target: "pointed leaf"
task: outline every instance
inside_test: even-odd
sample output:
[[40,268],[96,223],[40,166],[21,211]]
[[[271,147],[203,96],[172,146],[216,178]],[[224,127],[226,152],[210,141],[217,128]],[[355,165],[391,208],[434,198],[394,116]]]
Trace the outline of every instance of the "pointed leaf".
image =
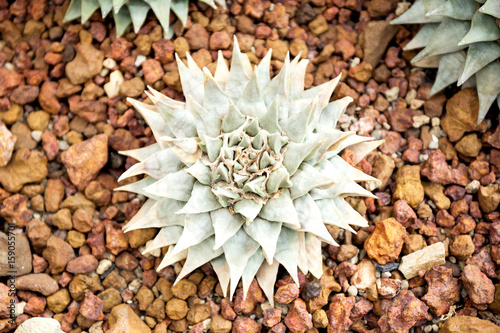
[[306,194],[314,188],[326,189],[332,186],[334,183],[332,179],[324,175],[319,171],[315,168],[307,164],[303,164],[299,169],[294,175],[291,179],[292,184],[293,184],[290,190],[291,199],[293,200]]
[[190,138],[174,139],[170,137],[165,136],[161,138],[161,141],[166,143],[171,149],[178,158],[185,164],[191,164],[196,162],[202,155],[202,151],[199,146],[199,138]]
[[203,213],[201,214],[186,215],[186,217],[183,231],[172,253],[174,255],[183,251],[184,250],[201,242],[215,233],[209,213]]
[[218,249],[231,237],[239,230],[244,223],[244,221],[239,214],[232,214],[229,210],[225,208],[221,208],[210,213],[213,225],[215,232],[215,239],[214,248]]
[[333,239],[331,235],[328,231],[323,222],[321,212],[311,196],[307,194],[294,200],[294,206],[297,212],[299,221],[301,226],[299,230],[307,233],[311,233],[319,237],[323,241],[335,246],[339,246]]
[[247,223],[247,224],[255,220],[255,219],[261,210],[262,206],[262,203],[257,203],[254,201],[250,199],[244,199],[239,201],[234,204],[233,208],[235,212],[241,214],[245,219]]
[[280,234],[282,227],[282,223],[278,222],[272,222],[259,218],[257,218],[252,222],[244,225],[244,229],[255,241],[259,243],[262,248],[262,251],[268,263],[272,263],[273,259],[276,249],[278,238]]
[[195,178],[183,170],[173,173],[169,174],[160,180],[152,184],[145,188],[145,191],[152,194],[157,196],[169,198],[181,201],[187,201],[190,199],[194,184],[196,180]]
[[221,248],[214,250],[215,236],[211,236],[204,241],[189,248],[187,258],[185,263],[174,284],[178,282],[187,275],[202,265],[221,255],[223,253],[223,249]]
[[221,206],[212,192],[210,187],[203,185],[199,182],[195,182],[189,200],[185,206],[174,214],[196,214],[200,213],[209,212],[221,208]]
[[269,199],[266,205],[264,205],[259,215],[262,218],[270,221],[283,222],[291,225],[294,227],[300,227],[299,223],[297,213],[294,208],[292,199],[290,197],[290,193],[288,188],[281,193],[279,197]]

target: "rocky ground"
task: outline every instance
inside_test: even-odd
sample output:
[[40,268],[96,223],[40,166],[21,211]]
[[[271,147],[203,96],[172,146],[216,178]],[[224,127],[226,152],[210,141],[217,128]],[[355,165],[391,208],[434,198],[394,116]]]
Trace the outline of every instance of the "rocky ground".
[[[465,332],[465,326],[485,332],[500,332],[500,285],[498,279],[500,272],[500,128],[496,118],[499,109],[491,110],[488,119],[477,125],[478,100],[474,89],[449,89],[430,98],[433,71],[411,68],[409,61],[416,53],[401,50],[415,32],[399,26],[392,26],[387,22],[408,8],[409,4],[392,0],[272,0],[228,0],[228,9],[216,11],[202,3],[191,2],[189,23],[185,29],[173,16],[174,38],[162,39],[162,30],[153,16],[139,32],[116,39],[111,20],[103,21],[97,12],[86,25],[62,23],[68,0],[0,1],[0,220],[3,226],[0,241],[0,332],[10,332],[31,317],[56,318],[65,332],[238,332],[407,332]],[[306,87],[315,86],[343,73],[333,98],[349,95],[355,99],[339,123],[340,128],[385,140],[384,144],[360,162],[357,167],[381,180],[383,185],[365,184],[379,199],[350,198],[349,203],[369,220],[370,226],[352,234],[336,228],[328,229],[341,247],[324,246],[324,274],[319,282],[308,276],[300,276],[300,289],[283,272],[276,286],[276,308],[271,308],[255,280],[245,301],[240,288],[232,301],[224,297],[211,266],[207,264],[173,287],[179,263],[156,273],[162,255],[143,257],[140,250],[157,232],[156,228],[123,233],[121,226],[137,212],[145,198],[130,193],[113,191],[122,172],[136,162],[117,153],[154,143],[151,130],[125,98],[148,99],[143,91],[147,84],[173,98],[183,99],[174,53],[183,58],[189,51],[197,63],[214,71],[217,49],[230,59],[234,34],[253,63],[258,63],[269,48],[273,48],[272,72],[279,72],[287,51],[311,60],[306,77]],[[16,323],[9,323],[9,266],[4,259],[10,255],[7,232],[15,233]],[[343,157],[350,161],[350,151],[344,151]]]

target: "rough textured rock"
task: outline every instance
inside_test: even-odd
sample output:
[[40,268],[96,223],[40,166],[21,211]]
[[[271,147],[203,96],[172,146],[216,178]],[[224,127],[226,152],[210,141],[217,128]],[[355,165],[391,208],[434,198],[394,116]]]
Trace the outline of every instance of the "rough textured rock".
[[73,85],[77,85],[82,84],[96,76],[102,70],[104,57],[104,52],[96,49],[90,44],[79,44],[75,58],[66,65],[66,75]]
[[406,279],[410,279],[418,275],[419,270],[428,270],[434,266],[442,265],[446,262],[445,257],[445,247],[442,242],[438,242],[434,244],[426,247],[425,248],[402,257],[401,262],[399,267],[399,271],[402,272]]
[[108,155],[108,137],[104,134],[94,136],[90,139],[73,145],[65,152],[61,154],[61,159],[67,170],[72,183],[76,185],[78,189],[83,190],[96,176],[103,166],[107,163]]
[[428,285],[428,292],[422,299],[430,308],[435,315],[438,316],[448,313],[451,306],[460,300],[460,290],[461,285],[458,279],[454,278],[452,275],[452,269],[442,266],[435,266],[428,271],[425,275],[425,279]]
[[406,235],[406,229],[398,222],[393,218],[389,218],[375,224],[375,230],[366,240],[364,244],[364,249],[366,250],[369,257],[377,261],[379,264],[384,265],[397,259],[402,249]]
[[440,329],[439,333],[500,333],[500,327],[496,325],[489,321],[480,319],[476,317],[464,316],[456,316],[447,320]]
[[475,307],[481,310],[485,310],[488,304],[492,303],[494,299],[495,288],[492,281],[484,274],[481,271],[476,265],[466,265],[462,272],[461,279],[468,294]]
[[18,192],[24,184],[30,183],[39,182],[46,178],[48,173],[47,164],[47,159],[42,152],[35,151],[31,151],[26,148],[20,148],[14,155],[10,163],[6,166],[0,168],[0,182],[5,190],[12,192]]
[[52,274],[57,274],[63,272],[65,268],[67,263],[75,257],[74,251],[68,243],[57,237],[52,236],[47,240],[47,245],[43,252],[43,256],[47,261]]
[[304,332],[309,329],[313,327],[312,319],[307,311],[305,302],[301,298],[294,300],[284,320],[285,324],[291,332]]
[[[4,258],[0,263],[0,276],[10,276],[9,271],[15,271],[16,276],[21,276],[32,272],[32,261],[30,245],[25,233],[14,233],[15,240],[11,239],[11,234],[8,235],[0,232],[0,258]],[[13,257],[9,253],[9,244],[13,241],[15,242],[14,257],[14,262],[12,263],[7,258]]]
[[422,302],[409,290],[402,290],[397,296],[390,300],[383,300],[388,303],[382,308],[384,309],[383,314],[378,321],[379,326],[383,332],[406,332],[418,323],[422,323],[429,319],[428,308],[426,304]]
[[108,332],[111,333],[150,333],[151,330],[138,316],[127,304],[121,304],[114,307],[109,316],[108,322],[110,328]]
[[58,290],[58,285],[56,281],[52,277],[47,274],[39,273],[41,274],[30,274],[19,277],[16,280],[15,285],[18,290],[27,290],[31,291],[38,292],[46,296],[48,296],[54,293]]
[[338,332],[347,332],[352,323],[350,318],[351,311],[355,304],[355,297],[346,297],[342,294],[337,294],[332,298],[327,315],[329,324],[327,328],[329,333]]
[[393,200],[405,200],[411,207],[416,208],[420,205],[424,198],[424,189],[421,182],[420,177],[420,166],[413,166],[407,165],[400,168],[396,174],[396,188],[393,194]]
[[364,61],[370,64],[374,67],[377,66],[389,43],[391,39],[395,36],[398,31],[398,27],[390,24],[386,21],[370,21],[366,26],[363,31],[364,35]]

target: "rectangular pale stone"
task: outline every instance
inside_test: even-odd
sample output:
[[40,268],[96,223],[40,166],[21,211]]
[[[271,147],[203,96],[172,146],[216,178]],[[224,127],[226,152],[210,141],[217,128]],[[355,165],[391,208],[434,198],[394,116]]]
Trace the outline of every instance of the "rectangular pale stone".
[[410,279],[418,275],[418,271],[423,270],[428,270],[434,266],[439,265],[445,264],[445,245],[441,242],[439,242],[420,250],[412,253],[401,258],[401,262],[399,267],[399,271],[404,275],[406,279]]

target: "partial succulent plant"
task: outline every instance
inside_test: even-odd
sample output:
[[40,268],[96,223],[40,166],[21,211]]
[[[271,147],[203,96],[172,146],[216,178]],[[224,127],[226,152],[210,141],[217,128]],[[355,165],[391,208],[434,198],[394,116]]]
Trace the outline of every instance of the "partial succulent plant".
[[[172,10],[182,23],[184,27],[187,24],[189,0],[71,0],[63,21],[67,22],[81,17],[81,23],[85,23],[96,10],[100,8],[103,19],[112,11],[116,29],[117,36],[121,36],[132,23],[136,34],[144,23],[149,10],[152,9],[158,20],[165,31],[169,32],[170,10]],[[217,4],[225,9],[225,0],[199,0],[215,8]]]
[[425,48],[416,55],[412,61],[416,66],[432,68],[439,68],[436,79],[430,94],[435,94],[449,85],[458,81],[458,86],[477,86],[480,108],[479,107],[478,124],[483,120],[496,98],[500,108],[500,30],[499,26],[500,12],[500,0],[417,0],[407,11],[390,23],[395,24],[425,24],[411,41],[405,46],[405,50]]
[[186,103],[173,100],[152,89],[146,93],[155,105],[129,100],[151,127],[157,143],[140,149],[121,152],[140,161],[125,172],[120,179],[146,173],[145,178],[117,189],[142,194],[148,198],[141,209],[123,229],[127,231],[145,228],[161,228],[156,237],[145,247],[144,254],[168,246],[168,251],[157,270],[186,259],[177,281],[207,262],[211,262],[225,293],[228,285],[231,297],[241,279],[245,295],[254,276],[271,302],[279,265],[283,265],[297,283],[297,267],[305,274],[309,272],[318,278],[323,274],[321,242],[337,245],[324,224],[335,225],[354,232],[350,225],[367,226],[367,221],[344,200],[345,196],[374,196],[355,182],[377,180],[354,167],[338,155],[347,147],[354,153],[356,163],[382,142],[335,129],[337,121],[352,100],[350,96],[328,103],[339,78],[304,91],[304,78],[308,61],[296,58],[292,61],[287,57],[280,72],[271,81],[270,70],[271,50],[253,70],[246,54],[241,52],[235,39],[230,71],[220,51],[215,76],[206,68],[200,69],[188,53],[186,66],[177,56],[177,62]]

